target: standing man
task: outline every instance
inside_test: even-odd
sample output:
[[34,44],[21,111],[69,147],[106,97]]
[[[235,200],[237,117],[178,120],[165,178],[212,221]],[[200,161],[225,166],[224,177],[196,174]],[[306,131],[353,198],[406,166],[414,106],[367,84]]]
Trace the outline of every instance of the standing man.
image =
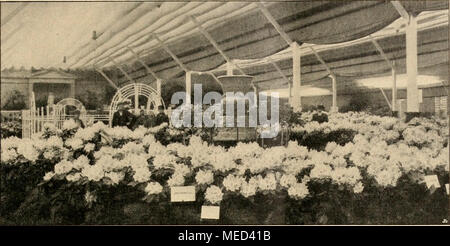
[[154,124],[154,116],[152,112],[150,112],[150,115],[146,115],[144,109],[142,109],[140,110],[140,114],[134,121],[132,129],[134,130],[140,126],[145,126],[143,127],[149,128],[153,126]]
[[156,125],[154,126],[158,126],[162,124],[162,123],[166,123],[169,124],[169,120],[168,116],[164,113],[164,107],[161,105],[159,105],[158,108],[159,113],[157,114],[156,119]]
[[118,103],[118,111],[113,114],[112,125],[112,127],[121,126],[125,126],[129,128],[131,128],[132,127],[131,122],[133,122],[135,117],[134,115],[127,110],[126,111],[125,104],[127,103],[123,102],[119,102],[121,103]]

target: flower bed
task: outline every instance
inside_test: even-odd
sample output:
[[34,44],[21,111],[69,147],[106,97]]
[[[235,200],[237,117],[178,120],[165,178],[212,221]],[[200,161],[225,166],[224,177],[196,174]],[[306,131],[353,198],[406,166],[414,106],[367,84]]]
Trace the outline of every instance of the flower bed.
[[[285,147],[262,148],[256,143],[239,143],[234,147],[211,146],[191,132],[172,129],[164,125],[152,129],[139,128],[134,131],[124,128],[109,128],[100,123],[77,131],[70,122],[60,131],[48,126],[43,133],[30,139],[3,138],[1,151],[2,195],[1,217],[13,224],[247,224],[367,224],[438,223],[447,216],[448,197],[442,187],[448,180],[448,123],[419,119],[404,125],[394,118],[368,116],[362,113],[330,114],[330,122],[319,124],[309,122],[294,129],[305,132],[322,132],[326,134],[341,129],[351,130],[355,137],[341,142],[329,141],[321,148],[308,148],[292,141]],[[196,202],[170,203],[170,187],[192,185],[196,188]],[[200,205],[221,205],[221,218],[216,221],[200,220]],[[424,176],[437,174],[442,188],[429,190],[423,182]]]

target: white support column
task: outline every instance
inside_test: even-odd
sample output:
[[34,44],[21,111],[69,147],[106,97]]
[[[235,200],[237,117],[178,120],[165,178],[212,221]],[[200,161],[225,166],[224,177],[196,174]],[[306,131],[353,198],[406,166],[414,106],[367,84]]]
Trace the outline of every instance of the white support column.
[[68,95],[72,98],[75,98],[75,81],[71,81],[73,82],[70,84],[70,95]]
[[393,62],[392,75],[392,104],[391,102],[392,107],[392,111],[394,112],[398,111],[397,106],[397,94],[396,79],[396,75],[395,62]]
[[289,83],[288,86],[288,101],[289,105],[292,105],[291,98],[292,100],[292,83]]
[[186,79],[185,83],[186,89],[186,104],[191,104],[191,94],[192,78],[192,73],[191,71],[187,71],[186,74]]
[[291,105],[293,108],[295,112],[301,111],[301,98],[300,94],[301,80],[301,56],[299,46],[296,42],[295,42],[291,44],[293,61],[293,79]]
[[331,78],[332,82],[332,101],[331,112],[338,112],[337,101],[337,84],[336,86],[337,79],[335,75],[333,74],[332,73],[329,77]]
[[161,79],[157,79],[156,81],[157,89],[157,93],[160,98],[161,96]]
[[137,114],[139,113],[139,89],[136,85],[135,87],[134,100],[134,107],[135,105],[134,109],[136,115]]
[[418,58],[417,53],[417,22],[416,17],[410,14],[409,17],[409,21],[406,27],[406,59],[407,81],[407,112],[411,113],[414,112],[419,112],[419,95],[417,83],[418,66],[417,61]]
[[229,76],[233,75],[233,70],[234,66],[233,63],[229,62],[226,63],[227,72],[226,70],[226,75]]
[[28,102],[28,106],[31,110],[32,103],[33,105],[32,99],[33,101],[33,95],[32,97],[33,91],[34,83],[30,81],[29,80],[28,89],[28,98],[29,98]]

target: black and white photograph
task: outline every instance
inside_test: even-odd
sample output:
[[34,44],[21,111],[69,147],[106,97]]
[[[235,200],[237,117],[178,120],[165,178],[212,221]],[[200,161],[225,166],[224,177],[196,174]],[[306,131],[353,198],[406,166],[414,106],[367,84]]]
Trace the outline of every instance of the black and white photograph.
[[[64,226],[121,225],[125,227],[145,225],[172,226],[201,226],[205,229],[218,226],[291,226],[396,225],[447,225],[450,218],[449,172],[449,0],[423,1],[322,1],[305,0],[297,1],[1,1],[1,105],[0,226]],[[249,240],[258,241],[278,240],[268,227],[264,230],[236,232],[230,227],[219,234],[195,233],[182,229],[170,238],[179,241]]]

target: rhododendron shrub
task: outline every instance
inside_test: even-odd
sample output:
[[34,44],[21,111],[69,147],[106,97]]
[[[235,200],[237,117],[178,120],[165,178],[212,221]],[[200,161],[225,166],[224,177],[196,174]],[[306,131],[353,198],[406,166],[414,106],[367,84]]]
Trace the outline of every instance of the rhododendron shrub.
[[[210,223],[199,220],[200,206],[205,205],[221,205],[221,219],[213,223],[260,224],[282,223],[299,224],[328,224],[439,223],[445,214],[448,203],[444,188],[429,190],[424,183],[424,176],[437,174],[442,186],[448,178],[448,123],[424,119],[414,120],[406,124],[394,118],[372,116],[361,113],[330,114],[328,123],[307,122],[302,126],[294,126],[292,130],[316,136],[329,136],[342,130],[351,132],[348,138],[336,136],[337,142],[326,139],[314,146],[303,146],[292,140],[285,146],[263,148],[255,142],[238,144],[228,148],[212,145],[190,132],[163,125],[153,128],[138,128],[132,131],[127,128],[110,128],[100,123],[78,130],[69,121],[61,131],[49,125],[44,131],[30,139],[2,138],[1,161],[3,189],[10,202],[2,203],[2,214],[14,223],[59,224],[123,224],[127,223],[192,224]],[[170,189],[176,186],[195,186],[196,201],[189,203],[170,203]],[[23,190],[16,189],[20,182],[28,182]]]

